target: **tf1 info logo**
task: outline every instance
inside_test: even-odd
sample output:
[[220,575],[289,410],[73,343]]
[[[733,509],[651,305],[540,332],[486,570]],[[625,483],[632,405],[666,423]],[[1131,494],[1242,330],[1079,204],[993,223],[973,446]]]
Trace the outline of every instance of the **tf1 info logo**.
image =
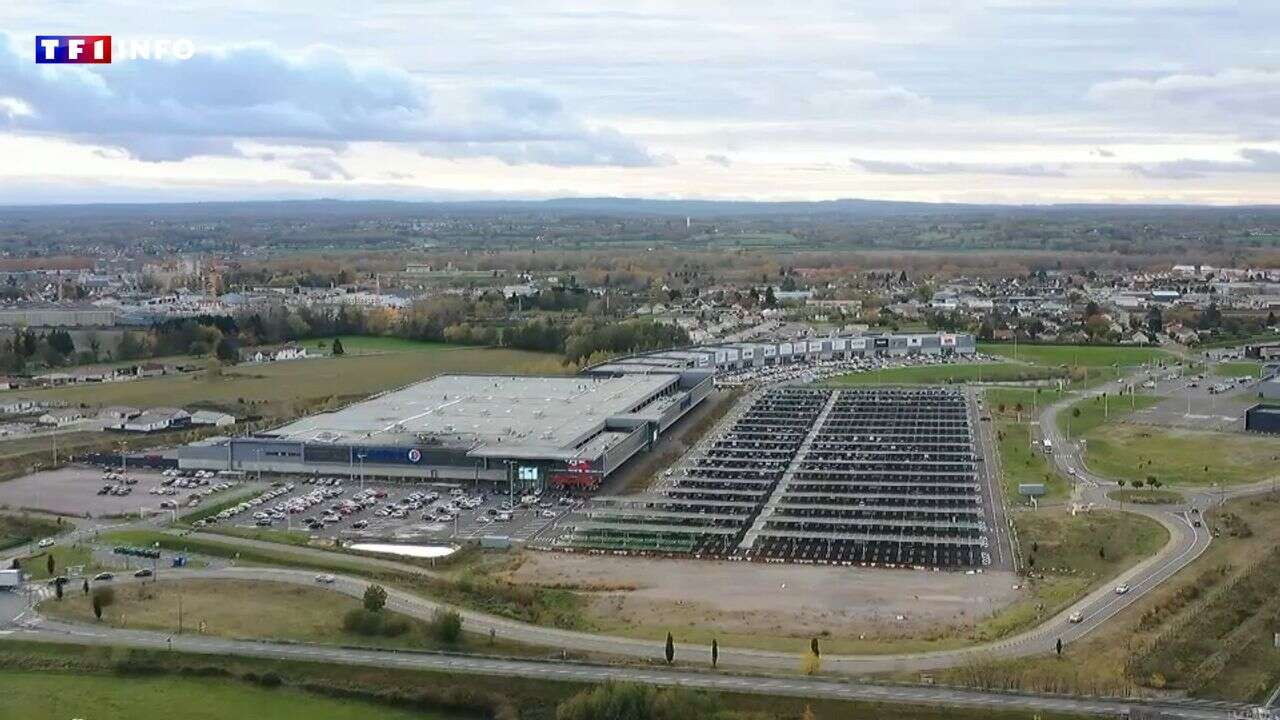
[[[113,41],[111,35],[37,35],[35,39],[35,61],[39,64],[110,64],[113,60]],[[118,47],[120,59],[135,60],[162,60],[168,58],[187,60],[194,56],[194,44],[188,39],[132,39]]]

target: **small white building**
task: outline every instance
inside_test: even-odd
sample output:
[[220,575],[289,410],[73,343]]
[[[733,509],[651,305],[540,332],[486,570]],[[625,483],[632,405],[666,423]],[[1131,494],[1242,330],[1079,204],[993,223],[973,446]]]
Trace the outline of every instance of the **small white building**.
[[308,357],[306,348],[295,344],[288,344],[283,346],[250,348],[242,351],[242,359],[246,362],[252,362],[257,363],[304,359]]
[[175,408],[153,408],[124,423],[120,428],[126,431],[147,433],[160,431],[189,424],[191,415],[184,410]]
[[32,412],[40,406],[33,400],[21,398],[4,401],[0,406],[0,413],[7,414],[17,414]]
[[190,422],[194,425],[202,425],[220,427],[231,425],[235,423],[235,417],[229,414],[210,410],[198,410],[191,414]]
[[57,427],[62,427],[73,424],[85,418],[84,415],[79,409],[73,408],[64,408],[51,410],[41,415],[36,421],[41,425]]

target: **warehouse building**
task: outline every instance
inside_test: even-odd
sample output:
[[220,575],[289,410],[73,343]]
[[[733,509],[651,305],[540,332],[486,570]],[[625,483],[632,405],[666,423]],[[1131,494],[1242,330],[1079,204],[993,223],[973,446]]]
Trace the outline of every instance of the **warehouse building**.
[[613,360],[588,369],[588,374],[599,375],[669,372],[689,368],[706,369],[719,373],[756,367],[868,357],[902,357],[914,355],[965,356],[976,354],[976,341],[972,334],[938,333],[897,333],[845,335],[784,341],[753,341],[706,345],[683,349],[648,353]]
[[198,443],[178,449],[179,468],[338,475],[434,480],[514,482],[518,488],[552,485],[594,486],[643,449],[710,393],[713,383],[708,372],[689,371],[607,377],[442,376],[374,397],[334,412],[318,414],[255,436]]

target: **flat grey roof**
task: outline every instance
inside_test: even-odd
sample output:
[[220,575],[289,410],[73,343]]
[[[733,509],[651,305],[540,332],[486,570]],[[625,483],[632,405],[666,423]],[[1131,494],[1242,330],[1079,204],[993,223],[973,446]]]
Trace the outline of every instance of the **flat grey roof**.
[[420,444],[426,435],[446,446],[468,448],[475,456],[575,458],[575,447],[603,429],[607,418],[627,413],[678,382],[677,374],[610,377],[441,376],[331,412],[304,418],[269,433],[276,438],[315,443],[401,445]]

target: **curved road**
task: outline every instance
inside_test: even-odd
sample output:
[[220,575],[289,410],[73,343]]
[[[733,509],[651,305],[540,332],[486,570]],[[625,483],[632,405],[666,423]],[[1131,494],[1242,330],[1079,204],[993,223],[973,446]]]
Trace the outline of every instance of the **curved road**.
[[[823,655],[824,670],[852,675],[886,672],[917,672],[961,665],[978,660],[1021,657],[1051,652],[1059,637],[1065,645],[1092,633],[1105,622],[1200,556],[1209,545],[1211,535],[1203,528],[1194,528],[1190,508],[1208,509],[1209,494],[1195,491],[1187,505],[1172,507],[1119,504],[1106,498],[1106,492],[1116,485],[1089,473],[1081,460],[1078,447],[1062,438],[1052,419],[1060,409],[1103,392],[1104,387],[1073,395],[1045,408],[1041,414],[1042,432],[1056,446],[1053,461],[1066,478],[1076,473],[1078,501],[1137,513],[1161,523],[1168,531],[1171,539],[1161,550],[1116,578],[1113,584],[1126,583],[1131,591],[1118,596],[1111,585],[1099,588],[1034,629],[994,642],[946,651],[876,655]],[[611,636],[539,626],[459,608],[469,629],[486,634],[491,630],[500,637],[529,644],[590,653],[653,660],[663,657],[664,642]],[[720,663],[730,668],[793,671],[799,667],[801,654],[720,646]],[[210,573],[206,577],[252,578],[311,583],[313,574],[299,571],[243,568]],[[271,549],[275,552],[317,559],[333,559],[333,552],[215,535],[219,543]],[[397,610],[428,619],[438,604],[430,600],[399,591],[391,591]],[[437,574],[407,563],[381,559],[366,561],[381,567],[430,576]],[[358,595],[368,582],[354,577],[340,577],[332,589]],[[1270,490],[1270,482],[1232,489],[1225,495],[1232,497]],[[703,646],[677,644],[680,655],[704,654]],[[1078,611],[1085,617],[1081,623],[1070,623],[1069,616]]]

